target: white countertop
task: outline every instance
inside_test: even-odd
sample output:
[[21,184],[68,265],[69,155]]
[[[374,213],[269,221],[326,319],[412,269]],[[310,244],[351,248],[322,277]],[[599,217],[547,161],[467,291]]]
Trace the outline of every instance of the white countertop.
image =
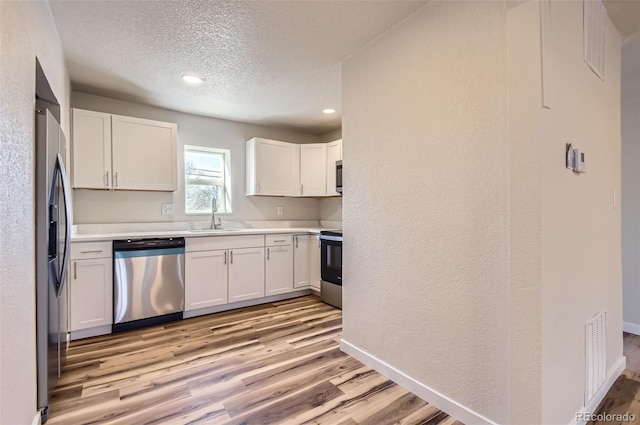
[[330,230],[321,228],[253,228],[249,229],[227,229],[205,230],[195,230],[143,231],[138,232],[134,231],[111,233],[72,233],[71,242],[107,241],[117,239],[159,238],[182,237],[228,236],[252,235],[261,234],[295,234],[308,233],[319,234],[321,230]]
[[264,234],[317,234],[322,230],[332,230],[340,228],[341,223],[337,222],[298,221],[265,222],[234,222],[224,223],[221,229],[209,230],[210,223],[134,223],[112,224],[94,224],[73,226],[71,242],[80,242],[110,241],[116,239],[130,239],[184,237],[229,236],[234,236]]

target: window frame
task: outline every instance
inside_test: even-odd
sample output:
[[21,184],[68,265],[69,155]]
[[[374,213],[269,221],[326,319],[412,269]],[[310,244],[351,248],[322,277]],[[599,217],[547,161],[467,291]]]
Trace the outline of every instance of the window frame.
[[197,211],[189,212],[187,204],[187,188],[190,184],[194,186],[215,186],[215,184],[202,184],[188,183],[194,179],[187,179],[186,162],[187,152],[196,152],[208,154],[216,154],[222,156],[223,162],[223,175],[221,185],[224,199],[222,205],[218,202],[218,212],[215,213],[220,215],[232,214],[231,178],[230,169],[230,159],[231,153],[229,149],[190,145],[184,145],[183,154],[184,204],[184,214],[188,216],[196,216],[211,215],[211,211]]

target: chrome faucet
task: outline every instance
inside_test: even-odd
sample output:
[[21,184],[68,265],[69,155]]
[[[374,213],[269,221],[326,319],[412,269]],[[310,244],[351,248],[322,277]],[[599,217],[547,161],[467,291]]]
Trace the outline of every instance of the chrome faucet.
[[222,225],[220,217],[216,223],[215,214],[218,210],[217,209],[217,199],[214,197],[212,197],[212,208],[211,206],[212,212],[211,225],[210,229],[216,229],[218,228]]

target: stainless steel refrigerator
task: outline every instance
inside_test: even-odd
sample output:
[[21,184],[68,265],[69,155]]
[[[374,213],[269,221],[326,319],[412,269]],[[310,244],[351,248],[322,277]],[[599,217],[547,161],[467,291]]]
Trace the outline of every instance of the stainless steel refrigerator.
[[36,324],[37,352],[37,400],[43,422],[47,420],[50,395],[55,386],[65,360],[68,341],[68,320],[67,316],[68,296],[66,281],[69,258],[71,221],[70,194],[64,163],[66,140],[58,122],[48,108],[48,103],[38,99],[36,106],[35,192],[36,234]]

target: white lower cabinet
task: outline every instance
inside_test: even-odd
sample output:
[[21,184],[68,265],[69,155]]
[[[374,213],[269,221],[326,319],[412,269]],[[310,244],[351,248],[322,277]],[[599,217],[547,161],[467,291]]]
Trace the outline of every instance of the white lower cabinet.
[[70,330],[71,332],[113,324],[113,305],[112,301],[113,291],[111,242],[102,243],[82,243],[72,244],[70,267],[68,278],[69,288]]
[[185,311],[192,310],[224,304],[228,303],[228,279],[227,266],[229,254],[227,250],[217,250],[213,251],[193,252],[187,253],[185,257],[185,283],[185,306]]
[[263,297],[265,293],[265,251],[264,246],[259,248],[250,248],[234,249],[229,251],[229,266],[228,270],[229,282],[229,302],[235,302]]
[[291,235],[267,235],[266,259],[265,268],[266,272],[265,281],[265,293],[267,296],[287,293],[293,291],[293,255],[291,243]]
[[222,236],[190,238],[186,239],[185,274],[185,311],[196,310],[219,305],[263,297],[265,292],[264,235],[252,235],[250,236]]
[[308,288],[310,285],[310,263],[309,259],[310,239],[310,235],[294,235],[294,263],[293,267],[294,273],[294,288],[301,289]]
[[311,288],[319,292],[320,291],[321,269],[321,247],[319,234],[310,236],[309,259],[310,280],[310,284]]

